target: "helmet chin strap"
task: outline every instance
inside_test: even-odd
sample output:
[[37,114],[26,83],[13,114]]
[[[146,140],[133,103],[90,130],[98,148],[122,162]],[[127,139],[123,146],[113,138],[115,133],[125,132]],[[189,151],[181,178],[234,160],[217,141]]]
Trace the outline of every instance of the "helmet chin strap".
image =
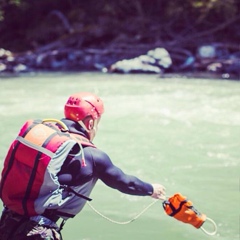
[[[79,120],[81,121],[78,121],[78,122],[89,135],[90,139],[90,141],[92,141],[96,134],[97,130],[97,123],[94,119],[94,124],[92,129],[91,130],[87,129],[87,128],[83,122],[84,121]],[[92,139],[91,131],[94,131],[95,133]]]
[[81,120],[77,122],[81,125],[81,128],[82,126],[84,130],[89,133],[90,132],[87,128],[83,122],[83,121],[82,122]]

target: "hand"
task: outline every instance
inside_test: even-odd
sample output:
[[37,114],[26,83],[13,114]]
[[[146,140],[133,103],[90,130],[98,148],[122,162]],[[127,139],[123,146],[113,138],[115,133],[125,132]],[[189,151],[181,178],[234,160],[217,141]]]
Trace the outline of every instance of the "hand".
[[152,198],[164,200],[166,199],[166,196],[165,187],[160,184],[152,184],[153,188],[153,194],[151,196]]

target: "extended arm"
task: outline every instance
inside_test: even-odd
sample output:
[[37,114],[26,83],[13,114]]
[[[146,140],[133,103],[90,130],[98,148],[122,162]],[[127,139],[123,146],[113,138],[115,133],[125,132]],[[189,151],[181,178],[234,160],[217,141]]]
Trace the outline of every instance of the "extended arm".
[[165,194],[165,189],[162,185],[158,184],[152,184],[145,182],[134,176],[126,174],[119,168],[113,164],[111,160],[107,154],[97,149],[91,148],[91,152],[92,156],[98,176],[104,183],[110,187],[118,190],[126,194],[144,196],[151,196],[158,199],[163,197]]

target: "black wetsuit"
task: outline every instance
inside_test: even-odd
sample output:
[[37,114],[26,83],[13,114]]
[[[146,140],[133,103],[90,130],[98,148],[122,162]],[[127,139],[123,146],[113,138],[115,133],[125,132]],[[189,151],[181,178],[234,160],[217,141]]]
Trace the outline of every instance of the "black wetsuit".
[[126,194],[144,196],[153,194],[153,190],[151,185],[138,179],[137,177],[125,174],[121,169],[114,165],[108,155],[104,152],[96,148],[90,147],[84,147],[84,158],[86,166],[81,166],[81,159],[74,158],[71,161],[63,172],[65,173],[70,172],[73,178],[69,181],[62,181],[62,183],[66,183],[73,186],[81,185],[89,181],[93,178],[96,177],[102,181],[107,185],[112,188],[116,189]]
[[[121,169],[114,165],[107,154],[93,146],[83,146],[84,158],[82,154],[72,157],[68,157],[65,161],[59,174],[59,180],[62,185],[68,185],[73,190],[79,194],[89,197],[98,179],[104,182],[108,186],[127,194],[142,196],[150,196],[153,192],[153,188],[150,183],[144,182],[137,177],[125,174]],[[31,240],[50,239],[48,238],[41,238],[42,226],[46,229],[51,231],[50,233],[55,236],[54,239],[62,239],[60,233],[55,231],[59,231],[58,227],[54,225],[57,220],[60,217],[66,220],[67,219],[74,216],[80,212],[86,203],[86,199],[77,196],[67,189],[63,191],[62,200],[57,209],[49,209],[42,215],[29,218],[18,214],[8,209],[4,209],[0,222],[0,240],[17,240],[23,240],[27,239]],[[77,123],[73,121],[65,119],[61,119],[69,127],[69,132],[86,137],[86,133],[82,127]],[[26,237],[27,233],[32,231],[37,235]]]
[[[104,152],[96,148],[87,146],[88,147],[84,147],[84,158],[85,162],[84,166],[81,166],[82,156],[73,158],[68,165],[63,167],[63,171],[60,173],[71,173],[73,179],[67,184],[74,186],[78,193],[89,196],[98,178],[108,186],[112,188],[116,189],[126,194],[142,196],[150,196],[153,192],[153,188],[151,184],[143,181],[138,178],[134,176],[125,174],[121,169],[114,165],[108,155]],[[85,131],[79,124],[73,121],[65,119],[62,119],[69,129],[69,132],[86,136]],[[77,212],[73,212],[66,211],[72,214],[77,214]],[[69,210],[69,203],[71,206],[71,201],[69,201],[67,209]],[[72,206],[76,211],[76,203]],[[79,186],[86,186],[82,189],[77,187]],[[62,211],[65,211],[64,206]],[[77,201],[80,202],[79,198]],[[82,207],[78,209],[80,210]]]

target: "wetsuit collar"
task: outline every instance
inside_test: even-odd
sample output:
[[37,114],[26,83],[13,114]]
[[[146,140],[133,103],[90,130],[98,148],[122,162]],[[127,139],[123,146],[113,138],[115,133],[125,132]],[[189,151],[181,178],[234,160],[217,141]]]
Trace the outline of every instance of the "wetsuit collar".
[[60,120],[68,127],[70,133],[74,133],[79,134],[87,138],[88,138],[88,135],[85,129],[77,122],[73,121],[69,119],[64,118]]

